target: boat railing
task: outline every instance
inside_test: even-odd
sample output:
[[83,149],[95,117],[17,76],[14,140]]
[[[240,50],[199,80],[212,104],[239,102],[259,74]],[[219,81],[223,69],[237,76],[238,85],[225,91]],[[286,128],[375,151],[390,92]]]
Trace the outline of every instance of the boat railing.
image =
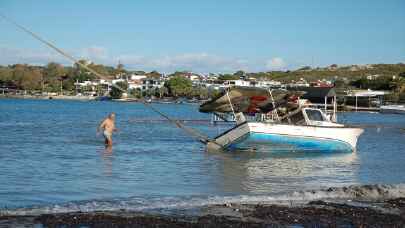
[[[253,121],[264,122],[273,122],[277,121],[278,116],[274,113],[270,112],[265,114],[263,113],[256,113],[253,115],[244,115],[245,119],[249,122]],[[211,116],[211,122],[212,124],[225,123],[235,123],[236,121],[235,116],[231,113],[217,113],[213,112]]]

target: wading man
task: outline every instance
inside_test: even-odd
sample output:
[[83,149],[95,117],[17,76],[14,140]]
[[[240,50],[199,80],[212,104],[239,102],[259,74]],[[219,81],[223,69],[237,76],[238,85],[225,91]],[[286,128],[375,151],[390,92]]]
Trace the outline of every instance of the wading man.
[[107,118],[103,120],[97,129],[97,133],[98,132],[101,130],[103,130],[103,135],[105,139],[105,145],[109,147],[113,146],[112,145],[112,133],[117,130],[115,127],[115,113],[110,113]]

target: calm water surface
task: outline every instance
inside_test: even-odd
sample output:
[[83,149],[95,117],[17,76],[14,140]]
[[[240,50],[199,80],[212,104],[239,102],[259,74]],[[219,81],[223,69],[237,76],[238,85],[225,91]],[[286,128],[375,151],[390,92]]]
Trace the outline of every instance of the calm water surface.
[[[186,135],[168,122],[159,122],[139,121],[161,119],[158,115],[137,103],[62,101],[52,100],[26,100],[0,99],[0,204],[0,208],[46,207],[50,205],[67,205],[79,207],[85,205],[89,209],[127,208],[140,209],[153,205],[174,203],[176,205],[211,199],[215,201],[229,197],[243,198],[269,196],[302,190],[318,189],[333,186],[343,186],[355,184],[394,184],[405,183],[405,115],[384,115],[376,113],[344,113],[339,116],[339,121],[344,123],[368,125],[358,143],[358,151],[354,153],[321,153],[314,151],[285,151],[264,146],[256,151],[243,151],[231,153],[206,153],[204,146]],[[199,112],[197,105],[175,104],[154,104],[155,107],[172,117],[180,119],[190,119],[209,120],[210,116]],[[102,137],[96,135],[96,125],[111,111],[117,112],[117,125],[119,132],[114,135],[114,146],[112,151],[105,150]],[[214,126],[206,122],[195,123],[189,122],[189,126],[196,128],[208,135],[213,136],[230,127],[225,125]]]

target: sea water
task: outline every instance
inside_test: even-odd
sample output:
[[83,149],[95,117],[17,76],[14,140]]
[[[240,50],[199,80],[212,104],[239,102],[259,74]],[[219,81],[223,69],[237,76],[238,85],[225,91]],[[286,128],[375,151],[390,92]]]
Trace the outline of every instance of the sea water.
[[[140,103],[80,101],[0,99],[0,214],[27,214],[76,211],[114,210],[118,209],[137,210],[196,207],[209,204],[233,202],[258,202],[288,200],[310,200],[327,197],[355,197],[361,192],[365,197],[394,196],[405,197],[405,116],[362,112],[339,113],[339,122],[363,126],[366,130],[359,138],[357,151],[352,153],[322,153],[318,151],[300,151],[268,145],[261,145],[255,150],[224,152],[207,152],[203,145],[163,118]],[[233,126],[229,124],[210,125],[210,115],[198,112],[198,104],[152,104],[155,108],[175,119],[190,120],[184,124],[212,137]],[[105,150],[102,136],[96,134],[97,125],[111,112],[116,112],[116,125],[119,131],[113,135],[114,143],[112,150]],[[376,188],[369,189],[339,188],[345,186],[357,186],[367,184],[378,184]]]

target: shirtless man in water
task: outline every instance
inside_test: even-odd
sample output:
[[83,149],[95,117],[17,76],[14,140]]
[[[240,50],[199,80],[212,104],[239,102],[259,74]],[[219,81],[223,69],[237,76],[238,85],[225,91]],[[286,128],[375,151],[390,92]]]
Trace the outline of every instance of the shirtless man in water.
[[97,132],[101,131],[99,130],[104,130],[103,133],[103,135],[105,139],[105,145],[109,147],[113,146],[112,145],[112,133],[117,130],[115,127],[115,113],[110,113],[107,118],[103,120],[97,129]]

